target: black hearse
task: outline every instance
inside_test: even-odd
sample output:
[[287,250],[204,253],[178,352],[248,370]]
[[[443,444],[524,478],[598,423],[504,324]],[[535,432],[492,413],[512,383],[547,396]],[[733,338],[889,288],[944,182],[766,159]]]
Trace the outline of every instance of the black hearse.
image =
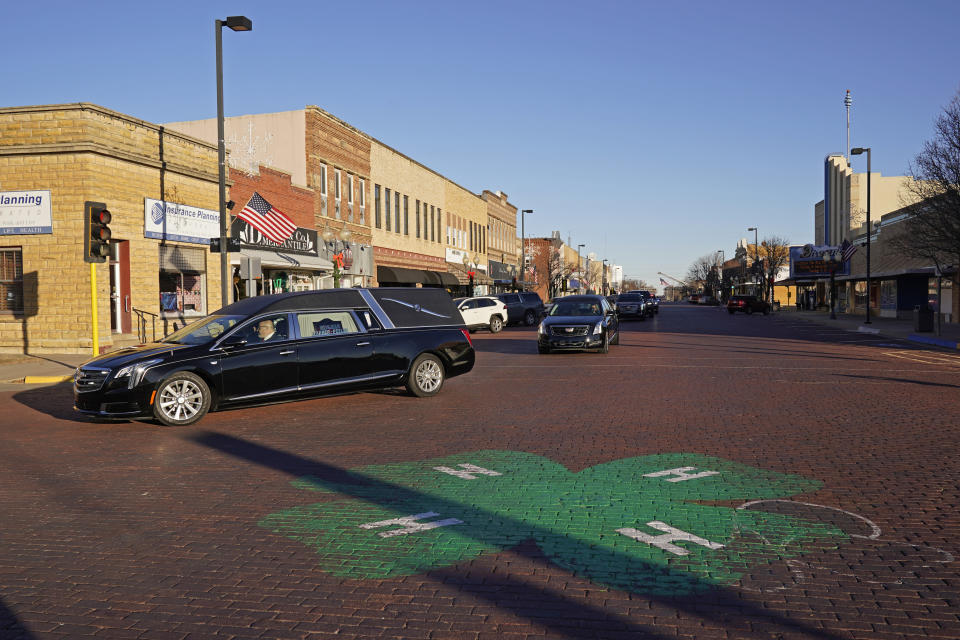
[[112,352],[88,361],[76,370],[74,381],[75,410],[101,418],[153,418],[168,426],[192,425],[210,410],[233,405],[302,398],[314,394],[402,386],[420,398],[437,394],[445,379],[471,371],[476,356],[461,316],[450,296],[442,289],[374,288],[321,290],[254,297],[241,300],[179,330],[160,341]]

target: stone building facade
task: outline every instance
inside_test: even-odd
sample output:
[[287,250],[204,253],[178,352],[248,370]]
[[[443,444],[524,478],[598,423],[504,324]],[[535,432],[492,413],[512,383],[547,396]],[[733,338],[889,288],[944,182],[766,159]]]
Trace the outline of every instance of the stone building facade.
[[495,291],[508,291],[514,287],[518,276],[519,254],[517,250],[517,207],[510,203],[507,194],[500,191],[492,192],[485,189],[480,196],[487,204],[486,250],[488,259],[489,273]]
[[[217,147],[201,140],[89,103],[71,104],[0,108],[0,193],[36,192],[45,209],[38,214],[43,219],[49,210],[49,227],[26,228],[11,221],[18,215],[12,208],[0,208],[0,256],[9,269],[3,268],[4,309],[0,311],[0,352],[83,353],[108,350],[135,339],[137,310],[159,317],[169,322],[207,314],[220,306],[219,258],[208,250],[209,237],[180,240],[151,237],[151,216],[166,225],[181,204],[184,212],[207,220],[198,229],[219,227]],[[91,300],[91,265],[84,261],[84,202],[103,202],[112,214],[111,260],[92,266],[96,277],[95,301]],[[93,304],[97,310],[98,345],[93,346]],[[173,311],[163,313],[164,299]],[[156,201],[176,206],[155,207]]]

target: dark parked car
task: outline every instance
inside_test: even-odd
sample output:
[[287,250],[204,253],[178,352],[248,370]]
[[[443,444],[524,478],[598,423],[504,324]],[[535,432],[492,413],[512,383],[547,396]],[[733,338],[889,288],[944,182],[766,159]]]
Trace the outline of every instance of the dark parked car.
[[652,309],[648,307],[648,299],[642,295],[640,291],[632,291],[623,293],[617,297],[616,312],[620,318],[629,318],[634,317],[644,321],[649,316],[653,315]]
[[727,310],[731,315],[739,311],[749,314],[759,312],[765,315],[769,314],[772,306],[767,302],[754,296],[736,295],[730,298],[727,304]]
[[574,295],[557,299],[549,314],[540,323],[538,338],[538,350],[541,354],[553,351],[596,349],[603,353],[607,352],[611,344],[619,344],[619,327],[616,311],[607,301],[605,297],[600,295]]
[[652,315],[651,316],[659,313],[659,299],[652,292],[645,290],[639,290],[638,293],[646,298],[648,312]]
[[518,293],[503,293],[496,296],[507,305],[507,324],[523,323],[528,326],[534,326],[544,314],[544,306],[542,300],[536,292],[520,292]]
[[380,288],[372,289],[337,289],[252,297],[231,304],[157,342],[119,350],[90,360],[77,368],[74,379],[75,409],[100,418],[154,418],[167,425],[190,425],[209,411],[232,405],[302,398],[313,394],[405,385],[411,394],[423,397],[438,394],[446,378],[469,372],[475,363],[474,349],[456,305],[445,291],[437,289]]

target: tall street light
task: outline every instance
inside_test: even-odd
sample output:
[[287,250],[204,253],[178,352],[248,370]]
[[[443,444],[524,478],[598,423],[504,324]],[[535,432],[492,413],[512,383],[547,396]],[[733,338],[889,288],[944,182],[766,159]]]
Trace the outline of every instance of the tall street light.
[[601,290],[601,295],[607,296],[606,290],[607,292],[606,279],[606,263],[609,261],[606,259],[602,259],[602,267]]
[[722,249],[716,251],[721,256],[719,274],[719,283],[718,287],[720,295],[716,297],[721,300],[725,297],[723,289],[723,268],[725,261],[725,251]]
[[871,219],[871,148],[862,148],[858,147],[850,150],[851,155],[859,155],[866,152],[867,156],[867,191],[866,224],[867,228],[866,237],[866,315],[865,324],[871,324],[870,315],[871,290],[870,251],[870,237],[872,232]]
[[231,16],[224,21],[219,19],[215,20],[216,60],[217,108],[218,144],[219,190],[220,242],[221,286],[222,306],[227,306],[229,302],[229,292],[232,279],[228,277],[229,267],[229,259],[227,241],[228,228],[225,190],[226,186],[224,130],[223,86],[222,73],[222,27],[226,26],[235,31],[252,31],[252,21],[244,16]]
[[525,281],[526,273],[526,259],[525,236],[525,213],[533,213],[533,209],[523,209],[521,212],[521,285],[522,288]]
[[577,290],[579,291],[581,287],[583,279],[583,275],[581,263],[581,248],[586,246],[582,243],[577,245],[578,259],[577,269],[578,277],[578,286]]
[[751,227],[746,230],[749,231],[754,231],[755,235],[755,257],[754,270],[757,275],[758,287],[758,293],[760,293],[759,280],[759,273],[758,269],[759,259],[758,231],[758,227]]

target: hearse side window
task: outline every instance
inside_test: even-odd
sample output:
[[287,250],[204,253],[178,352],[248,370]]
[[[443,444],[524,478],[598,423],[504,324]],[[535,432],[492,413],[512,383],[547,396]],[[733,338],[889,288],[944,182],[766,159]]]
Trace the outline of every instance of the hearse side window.
[[351,313],[347,311],[322,311],[320,312],[306,312],[296,314],[301,337],[334,335],[360,332]]
[[284,341],[290,339],[290,328],[287,313],[278,313],[261,317],[249,322],[243,326],[234,334],[228,338],[228,342],[232,342],[236,339],[246,340],[246,346],[255,346],[259,344]]

